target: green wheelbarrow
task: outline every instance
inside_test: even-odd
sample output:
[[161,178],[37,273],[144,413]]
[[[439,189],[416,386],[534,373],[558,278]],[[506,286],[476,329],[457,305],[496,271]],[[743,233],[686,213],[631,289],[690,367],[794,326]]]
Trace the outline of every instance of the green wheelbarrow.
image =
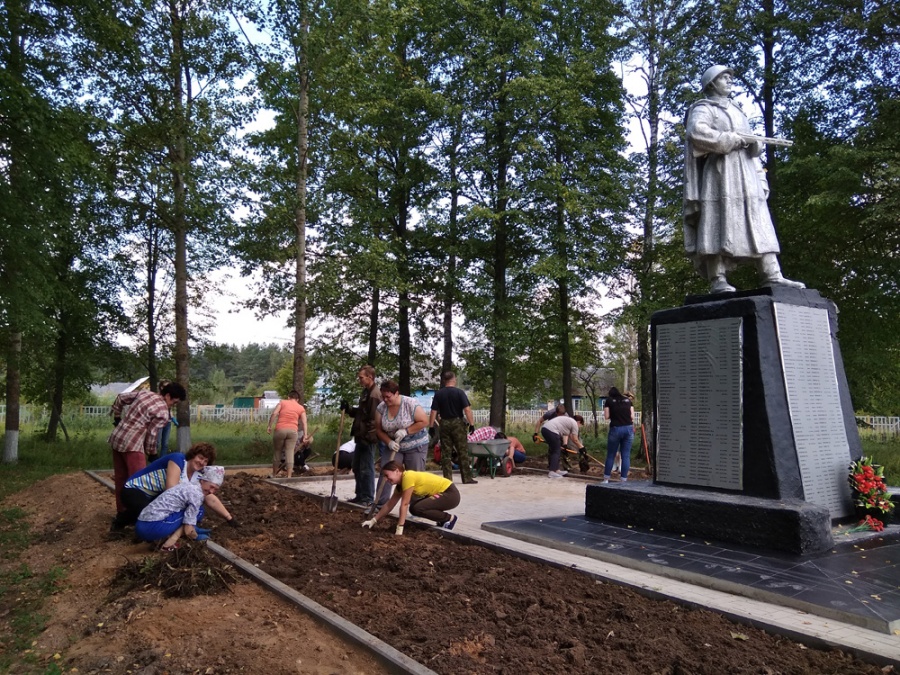
[[503,476],[508,477],[513,473],[515,466],[513,459],[506,455],[510,444],[509,439],[492,439],[474,442],[468,442],[467,447],[473,470],[480,475],[485,475],[489,474],[492,479],[499,473]]

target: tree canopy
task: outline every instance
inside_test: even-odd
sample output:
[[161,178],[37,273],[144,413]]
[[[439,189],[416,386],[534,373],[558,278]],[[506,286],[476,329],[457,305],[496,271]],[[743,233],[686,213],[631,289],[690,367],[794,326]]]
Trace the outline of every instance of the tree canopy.
[[[639,398],[651,385],[648,323],[652,311],[674,305],[700,285],[680,249],[683,113],[698,94],[699,74],[716,61],[735,67],[748,117],[760,133],[788,135],[796,144],[765,156],[785,272],[838,303],[846,369],[856,407],[874,413],[896,413],[900,402],[899,190],[900,142],[900,50],[896,3],[741,1],[723,4],[674,0],[496,0],[459,4],[422,0],[180,1],[124,0],[108,3],[9,0],[0,7],[0,310],[9,433],[16,429],[19,396],[60,410],[102,375],[176,377],[205,397],[268,383],[290,362],[291,386],[304,390],[317,376],[342,389],[365,362],[409,391],[437,383],[440,370],[457,367],[490,403],[492,424],[502,425],[508,403],[563,398],[570,407],[580,372],[626,373]],[[263,275],[267,284],[250,303],[260,314],[290,309],[295,344],[258,357],[266,367],[247,367],[253,352],[207,344],[209,273],[225,266]],[[622,353],[599,348],[610,334]]]

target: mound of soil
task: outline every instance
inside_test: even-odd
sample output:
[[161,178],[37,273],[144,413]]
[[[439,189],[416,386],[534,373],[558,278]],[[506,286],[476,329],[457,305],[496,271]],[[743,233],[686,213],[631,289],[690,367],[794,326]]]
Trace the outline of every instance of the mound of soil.
[[383,524],[373,531],[361,529],[361,511],[342,505],[334,515],[321,512],[321,500],[310,499],[241,473],[227,482],[228,506],[243,525],[240,529],[218,528],[213,538],[251,563],[440,673],[683,673],[719,675],[725,673],[882,673],[881,669],[836,650],[821,651],[729,621],[714,613],[646,598],[630,590],[597,581],[574,571],[554,568],[451,539],[436,528],[410,524],[402,537],[395,537],[392,526]]

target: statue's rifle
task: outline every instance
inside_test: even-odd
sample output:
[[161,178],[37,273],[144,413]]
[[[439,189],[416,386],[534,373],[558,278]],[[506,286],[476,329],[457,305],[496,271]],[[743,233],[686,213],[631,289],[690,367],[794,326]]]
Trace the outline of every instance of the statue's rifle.
[[781,138],[758,136],[752,134],[738,133],[739,136],[746,141],[751,142],[755,142],[769,145],[785,147],[790,147],[793,145],[793,141]]

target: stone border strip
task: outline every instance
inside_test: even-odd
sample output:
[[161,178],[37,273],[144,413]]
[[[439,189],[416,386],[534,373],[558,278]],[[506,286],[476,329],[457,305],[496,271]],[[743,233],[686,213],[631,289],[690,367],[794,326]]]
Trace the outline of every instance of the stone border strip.
[[437,675],[436,673],[335,613],[300,593],[210,540],[206,543],[209,549],[266,588],[301,609],[318,622],[326,625],[337,633],[367,650],[393,672],[406,673],[413,675]]
[[[414,675],[437,675],[437,673],[404,654],[378,638],[274,578],[225,548],[209,540],[206,545],[211,551],[234,566],[257,583],[302,610],[316,621],[328,627],[338,635],[365,649],[380,662],[389,667],[392,672]],[[112,491],[114,487],[113,483],[95,471],[85,470],[86,474]]]

